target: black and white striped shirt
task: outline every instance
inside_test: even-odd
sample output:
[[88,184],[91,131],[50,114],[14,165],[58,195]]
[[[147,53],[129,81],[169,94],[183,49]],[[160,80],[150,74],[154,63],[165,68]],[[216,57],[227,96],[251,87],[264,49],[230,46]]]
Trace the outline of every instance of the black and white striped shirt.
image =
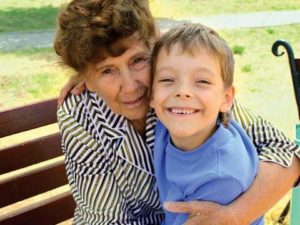
[[[144,139],[135,131],[127,119],[122,116],[114,114],[101,99],[97,97],[96,93],[86,91],[78,96],[70,96],[58,111],[58,119],[62,137],[62,148],[65,155],[66,170],[73,196],[77,205],[74,216],[73,223],[77,225],[131,224],[158,224],[162,221],[163,215],[154,176],[151,151],[154,143],[154,129],[157,119],[152,109],[148,112],[146,124],[146,138]],[[233,116],[244,128],[254,143],[259,153],[261,160],[276,162],[284,166],[290,166],[294,152],[300,156],[300,150],[281,133],[261,118],[255,116],[236,103],[233,109]]]

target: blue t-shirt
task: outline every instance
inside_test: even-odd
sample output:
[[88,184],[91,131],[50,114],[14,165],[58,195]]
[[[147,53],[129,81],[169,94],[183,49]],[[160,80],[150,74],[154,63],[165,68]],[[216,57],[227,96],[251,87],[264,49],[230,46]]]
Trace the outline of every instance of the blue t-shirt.
[[[175,147],[172,143],[168,132],[161,122],[157,122],[155,133],[154,158],[154,166],[161,202],[170,201],[182,201],[199,200],[212,201],[223,205],[227,205],[248,189],[257,173],[258,167],[258,156],[256,150],[251,141],[243,129],[235,121],[231,121],[227,128],[220,124],[214,134],[201,146],[191,151],[183,151]],[[172,225],[181,225],[188,219],[188,214],[179,214],[170,212],[165,209],[165,219],[163,224]],[[260,225],[264,224],[262,216],[251,225]]]

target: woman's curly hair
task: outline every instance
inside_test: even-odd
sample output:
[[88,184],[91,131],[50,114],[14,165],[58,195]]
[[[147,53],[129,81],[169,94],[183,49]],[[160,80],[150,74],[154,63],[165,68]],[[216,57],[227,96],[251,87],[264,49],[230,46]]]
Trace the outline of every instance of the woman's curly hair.
[[83,71],[86,67],[88,63],[97,62],[106,55],[115,56],[123,52],[118,51],[114,51],[114,44],[118,41],[131,36],[135,33],[138,33],[140,39],[144,41],[148,47],[156,39],[156,29],[154,20],[151,14],[147,0],[73,0],[68,4],[61,8],[58,18],[58,26],[56,36],[54,42],[54,48],[56,52],[61,58],[62,62],[79,72]]

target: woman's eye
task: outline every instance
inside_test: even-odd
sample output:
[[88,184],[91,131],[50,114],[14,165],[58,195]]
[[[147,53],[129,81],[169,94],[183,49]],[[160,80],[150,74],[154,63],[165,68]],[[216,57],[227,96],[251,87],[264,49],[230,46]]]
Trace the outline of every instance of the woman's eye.
[[133,62],[134,63],[139,63],[145,61],[145,58],[139,57],[140,58],[135,58]]
[[149,65],[149,59],[146,57],[138,57],[134,59],[133,60],[131,64],[131,68],[134,70],[140,70],[144,68]]
[[102,74],[106,75],[110,75],[116,73],[116,70],[115,70],[111,68],[108,68],[104,70],[103,69]]

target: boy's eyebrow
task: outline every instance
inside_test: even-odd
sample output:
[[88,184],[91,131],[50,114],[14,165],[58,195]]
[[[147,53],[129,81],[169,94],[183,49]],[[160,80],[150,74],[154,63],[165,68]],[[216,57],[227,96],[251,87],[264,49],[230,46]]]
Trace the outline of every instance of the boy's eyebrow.
[[[199,72],[203,73],[214,74],[213,71],[206,67],[198,67],[192,72]],[[172,71],[173,69],[173,71],[177,69],[175,69],[171,66],[164,66],[156,70],[156,72],[160,72],[166,70]]]

